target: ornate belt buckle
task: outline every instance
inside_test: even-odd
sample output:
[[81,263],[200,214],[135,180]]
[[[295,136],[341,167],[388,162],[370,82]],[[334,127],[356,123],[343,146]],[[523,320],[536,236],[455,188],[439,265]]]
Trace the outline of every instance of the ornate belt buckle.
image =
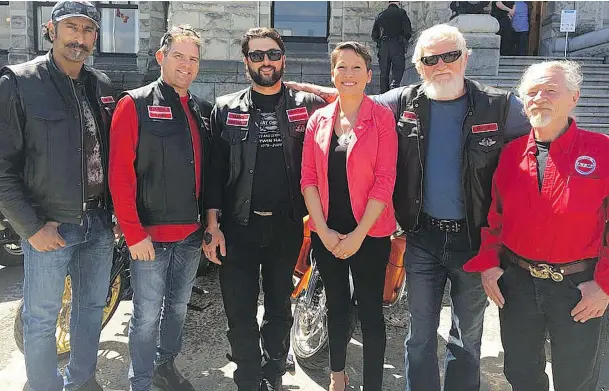
[[531,265],[530,263],[529,268],[530,275],[536,278],[545,279],[551,278],[554,282],[560,282],[564,280],[563,274],[559,271],[555,271],[553,267],[547,264]]

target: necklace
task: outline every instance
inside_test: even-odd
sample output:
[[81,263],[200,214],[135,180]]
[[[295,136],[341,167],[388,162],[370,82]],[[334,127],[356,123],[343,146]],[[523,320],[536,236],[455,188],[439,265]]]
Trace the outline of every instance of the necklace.
[[338,138],[338,142],[339,146],[344,147],[348,146],[353,140],[355,135],[353,131],[353,127],[354,126],[350,125],[356,121],[349,121],[349,120],[346,115],[345,115],[341,113],[341,118],[344,118],[348,121],[349,125],[347,130],[344,130],[343,122],[339,118],[339,126],[341,130],[341,134]]

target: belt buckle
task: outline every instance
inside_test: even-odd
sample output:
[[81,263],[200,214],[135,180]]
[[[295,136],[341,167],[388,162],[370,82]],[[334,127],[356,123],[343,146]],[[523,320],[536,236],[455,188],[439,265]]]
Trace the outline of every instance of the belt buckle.
[[546,279],[551,278],[555,282],[560,282],[564,280],[564,277],[562,273],[554,270],[553,266],[546,264],[541,264],[535,265],[529,264],[528,266],[531,276],[541,279]]
[[457,232],[457,222],[449,220],[440,220],[440,224],[441,230],[443,230],[446,232]]

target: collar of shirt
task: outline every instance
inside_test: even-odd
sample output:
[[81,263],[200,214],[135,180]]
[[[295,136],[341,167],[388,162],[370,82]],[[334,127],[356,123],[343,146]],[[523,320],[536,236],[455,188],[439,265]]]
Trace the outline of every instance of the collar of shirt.
[[[570,124],[568,128],[564,133],[551,143],[551,148],[553,153],[557,148],[560,153],[565,154],[568,152],[571,146],[578,128],[576,122],[573,118],[569,118]],[[528,138],[527,147],[525,150],[523,155],[531,154],[534,155],[537,153],[537,146],[536,144],[534,128],[532,128]]]

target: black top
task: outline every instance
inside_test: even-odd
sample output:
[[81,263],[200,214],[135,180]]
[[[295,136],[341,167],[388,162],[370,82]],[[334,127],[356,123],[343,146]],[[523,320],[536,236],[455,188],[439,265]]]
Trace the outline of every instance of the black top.
[[409,40],[411,33],[411,23],[407,15],[406,11],[394,4],[392,4],[378,15],[374,23],[372,33],[372,38],[376,43],[384,37],[386,37],[391,39],[399,37]]
[[333,131],[328,159],[329,206],[327,226],[335,230],[340,233],[347,234],[353,231],[357,226],[357,222],[353,214],[351,204],[348,184],[346,167],[347,163],[347,146],[339,146],[337,135]]
[[551,142],[546,142],[536,141],[537,149],[536,157],[538,170],[537,169],[538,184],[540,191],[542,186],[546,165]]
[[99,125],[91,105],[85,89],[86,81],[83,75],[76,80],[73,80],[74,86],[77,93],[80,104],[81,120],[83,136],[84,152],[84,156],[86,171],[86,195],[87,199],[91,199],[103,196],[104,192],[104,172],[102,163],[101,148],[98,137],[99,133]]
[[[496,6],[496,1],[492,1],[492,4],[491,15],[498,19],[504,18],[508,18],[508,12],[501,9]],[[503,5],[504,5],[509,8],[513,8],[515,2],[511,1],[502,1]]]
[[251,94],[253,103],[259,114],[259,124],[258,144],[252,190],[252,211],[283,213],[290,213],[291,206],[289,187],[281,133],[276,110],[282,92],[272,95],[263,95],[252,90]]

